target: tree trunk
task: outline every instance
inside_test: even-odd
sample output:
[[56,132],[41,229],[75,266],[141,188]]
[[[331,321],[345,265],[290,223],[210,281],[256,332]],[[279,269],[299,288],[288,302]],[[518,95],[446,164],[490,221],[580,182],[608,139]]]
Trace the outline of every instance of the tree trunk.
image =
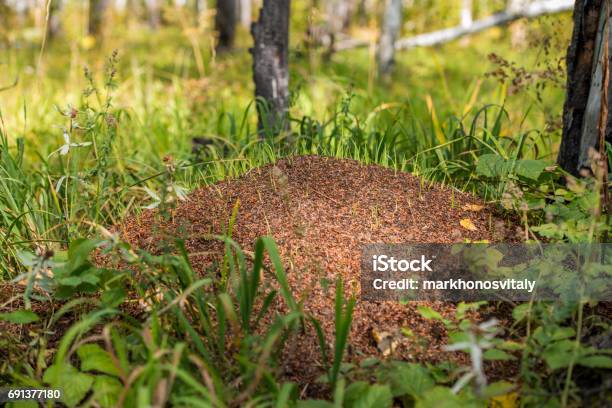
[[349,24],[350,12],[350,4],[349,0],[326,0],[326,33],[328,37],[328,45],[331,53],[333,51],[335,42],[337,35],[343,31]]
[[[601,98],[605,64],[602,58],[605,54],[603,48],[604,44],[612,45],[610,38],[606,42],[603,37],[605,32],[605,25],[609,23],[609,17],[605,14],[606,7],[605,0],[577,0],[573,14],[574,26],[571,42],[567,54],[567,94],[563,114],[563,134],[558,157],[558,162],[561,167],[573,175],[580,175],[582,169],[591,169],[590,149],[599,150],[599,123],[601,108]],[[605,123],[607,122],[606,141],[612,141],[612,115],[608,113]]]
[[387,0],[387,4],[383,19],[382,28],[378,49],[379,74],[386,75],[392,70],[395,60],[395,44],[400,32],[402,21],[402,0]]
[[217,51],[224,51],[232,48],[234,44],[236,23],[237,19],[237,0],[217,0],[217,3],[215,19],[215,27],[218,34]]
[[253,75],[255,86],[255,94],[257,101],[258,121],[258,128],[261,136],[271,133],[275,134],[288,129],[289,92],[288,88],[289,80],[288,64],[289,30],[290,0],[264,0],[260,13],[258,21],[252,24],[251,31],[254,41],[254,46],[251,50],[253,58]]
[[48,17],[47,26],[47,39],[50,41],[57,37],[61,31],[61,22],[60,15],[62,4],[61,0],[52,0],[48,5]]
[[89,0],[89,12],[88,31],[89,35],[95,36],[99,36],[101,29],[104,16],[106,10],[109,2],[109,0]]
[[161,24],[161,6],[159,0],[146,0],[146,7],[148,24],[151,29],[155,30],[159,28]]
[[246,28],[250,28],[252,21],[252,0],[240,0],[240,21],[242,25]]
[[471,25],[473,21],[472,2],[472,0],[462,0],[461,10],[460,15],[460,25],[463,27],[467,27]]

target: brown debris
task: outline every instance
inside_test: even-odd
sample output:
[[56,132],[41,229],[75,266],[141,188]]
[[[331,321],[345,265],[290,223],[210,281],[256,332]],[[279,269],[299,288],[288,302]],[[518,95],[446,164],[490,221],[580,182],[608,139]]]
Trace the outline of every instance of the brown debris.
[[[288,274],[289,282],[297,299],[304,301],[305,310],[320,321],[329,343],[333,347],[334,323],[334,282],[339,276],[344,280],[347,295],[352,291],[358,293],[361,246],[370,243],[398,243],[415,242],[448,243],[470,240],[500,240],[500,225],[506,224],[475,196],[426,182],[412,175],[373,165],[364,166],[355,161],[313,156],[303,156],[280,160],[275,164],[256,169],[237,179],[229,180],[197,190],[171,213],[171,223],[163,228],[184,239],[195,269],[202,272],[211,264],[210,252],[222,252],[222,245],[202,236],[207,234],[223,232],[239,199],[239,210],[232,236],[244,249],[250,251],[257,237],[269,235],[275,239]],[[417,311],[417,305],[429,305],[447,318],[453,318],[455,308],[454,304],[439,302],[415,302],[404,305],[391,302],[362,302],[358,299],[354,312],[348,357],[359,360],[367,356],[387,357],[412,361],[438,362],[450,359],[465,364],[469,363],[464,354],[443,352],[442,347],[446,342],[446,330],[441,323],[425,320]],[[321,374],[321,358],[314,330],[290,343],[285,364],[285,375],[304,384],[310,383]],[[159,238],[155,211],[147,211],[139,217],[126,220],[121,227],[123,238],[135,246],[156,252]],[[411,334],[393,341],[392,350],[380,350],[381,346],[371,333],[398,333],[402,328]],[[460,222],[468,218],[473,228],[465,229]]]

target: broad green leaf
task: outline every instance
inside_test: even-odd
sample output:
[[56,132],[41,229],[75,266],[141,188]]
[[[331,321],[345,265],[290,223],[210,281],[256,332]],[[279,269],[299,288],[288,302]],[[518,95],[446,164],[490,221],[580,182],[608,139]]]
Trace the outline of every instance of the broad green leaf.
[[299,400],[296,406],[298,408],[335,408],[334,404],[324,400]]
[[463,408],[464,406],[461,400],[457,395],[453,394],[449,388],[440,386],[436,386],[424,393],[417,401],[415,408]]
[[43,381],[47,383],[53,388],[58,388],[63,389],[63,402],[70,407],[76,406],[85,396],[91,388],[94,380],[93,376],[79,372],[76,368],[67,363],[55,363],[47,368],[43,376]]
[[427,369],[417,364],[412,364],[400,363],[395,365],[391,371],[390,376],[394,396],[409,395],[414,398],[418,397],[428,390],[432,388],[435,384],[434,380],[429,373]]
[[126,293],[125,289],[121,287],[117,287],[106,291],[101,295],[101,302],[109,307],[115,307],[122,303],[126,297]]
[[13,312],[5,313],[0,313],[0,320],[7,321],[11,323],[20,324],[26,324],[38,321],[39,320],[39,316],[33,312],[29,310],[18,310]]
[[490,349],[486,351],[485,352],[483,356],[485,360],[511,360],[515,358],[515,357],[508,353],[504,351],[496,349]]
[[541,174],[547,166],[545,162],[541,160],[520,160],[516,162],[515,171],[517,175],[534,181],[538,179]]
[[492,178],[496,178],[500,177],[505,173],[506,169],[506,163],[504,159],[500,156],[496,154],[484,154],[478,158],[478,163],[476,169],[477,174],[485,177]]
[[524,303],[515,307],[512,312],[512,315],[515,321],[519,322],[526,318],[530,312],[531,306],[532,305],[528,303]]
[[61,285],[75,287],[79,285],[83,282],[80,276],[71,276],[70,277],[60,278],[62,279],[57,279],[57,282]]
[[81,371],[95,371],[115,376],[119,376],[119,371],[107,351],[103,350],[98,344],[86,344],[78,348],[77,353],[81,361]]
[[510,393],[516,386],[514,384],[504,381],[499,381],[491,384],[486,387],[483,393],[483,396],[489,398],[506,394]]
[[94,399],[103,407],[113,407],[117,404],[118,398],[123,388],[121,382],[115,378],[103,375],[98,375],[95,379],[93,386]]
[[546,348],[542,354],[542,358],[545,360],[549,367],[553,370],[561,368],[568,366],[573,356],[573,350],[575,345],[573,341],[569,340],[562,340],[554,343],[550,345]]
[[367,391],[370,386],[370,384],[364,381],[356,381],[347,386],[344,393],[344,401],[346,406],[353,406],[357,400],[361,398]]
[[612,369],[612,357],[601,355],[596,355],[590,356],[580,358],[577,362],[580,365],[593,368],[599,368]]
[[368,386],[364,393],[362,393],[352,406],[355,408],[383,408],[392,406],[393,399],[390,388],[388,385],[373,384],[375,385]]

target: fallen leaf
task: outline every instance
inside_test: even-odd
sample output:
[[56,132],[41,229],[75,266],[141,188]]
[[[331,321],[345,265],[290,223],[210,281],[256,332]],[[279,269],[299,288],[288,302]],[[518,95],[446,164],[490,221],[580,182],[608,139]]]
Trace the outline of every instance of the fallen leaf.
[[473,204],[467,204],[463,206],[462,209],[466,211],[478,212],[484,209],[484,207],[483,205]]
[[400,342],[393,334],[386,331],[377,331],[376,329],[372,329],[371,332],[372,336],[377,343],[377,347],[384,357],[386,357],[393,354]]
[[465,218],[460,221],[460,225],[464,228],[471,231],[476,231],[477,229],[477,228],[469,218]]

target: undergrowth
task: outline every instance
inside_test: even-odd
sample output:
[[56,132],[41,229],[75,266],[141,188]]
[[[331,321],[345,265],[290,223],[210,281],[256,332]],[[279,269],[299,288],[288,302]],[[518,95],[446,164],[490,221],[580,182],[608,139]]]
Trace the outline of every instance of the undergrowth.
[[[551,135],[536,130],[507,134],[508,114],[503,106],[491,105],[471,109],[462,117],[438,118],[432,105],[429,122],[419,121],[409,105],[379,107],[363,118],[350,111],[355,95],[348,91],[329,120],[320,121],[312,117],[293,118],[290,133],[258,136],[252,126],[253,106],[248,107],[240,118],[226,112],[217,119],[218,135],[194,139],[181,157],[166,156],[147,161],[139,154],[129,133],[143,125],[127,110],[114,108],[113,91],[117,85],[115,54],[107,61],[105,80],[98,82],[86,71],[87,85],[78,105],[57,108],[57,147],[42,152],[26,140],[8,135],[4,126],[0,141],[0,229],[3,250],[0,254],[1,278],[14,281],[20,289],[0,306],[18,308],[0,315],[7,328],[1,338],[0,381],[3,385],[64,388],[63,403],[69,406],[232,406],[377,407],[398,404],[405,406],[576,406],[603,401],[611,391],[604,379],[612,368],[609,341],[610,322],[597,304],[536,302],[511,305],[514,324],[510,341],[501,339],[497,321],[473,322],[464,313],[485,306],[481,304],[458,304],[455,322],[443,321],[451,335],[447,349],[468,352],[472,366],[459,368],[447,363],[429,365],[370,358],[356,365],[344,361],[355,298],[337,281],[335,308],[335,337],[330,345],[317,320],[307,314],[293,296],[274,242],[268,237],[259,238],[252,253],[239,248],[231,239],[231,222],[225,236],[209,237],[224,242],[223,263],[203,277],[195,274],[181,239],[169,240],[162,255],[152,255],[122,242],[105,228],[145,208],[158,208],[161,217],[197,186],[246,173],[250,169],[292,155],[313,154],[354,159],[414,173],[429,181],[445,183],[504,206],[509,215],[520,219],[519,233],[527,239],[557,242],[601,242],[610,229],[600,205],[601,178],[572,179],[551,162]],[[324,400],[305,400],[297,384],[283,380],[281,359],[284,346],[309,329],[318,335],[324,375],[320,379]],[[482,368],[483,360],[519,360],[519,377],[489,384]],[[420,309],[425,319],[443,320],[433,309]],[[91,258],[100,253],[109,260],[103,268]],[[274,302],[286,304],[286,313],[272,313]],[[149,122],[153,139],[159,129]]]

